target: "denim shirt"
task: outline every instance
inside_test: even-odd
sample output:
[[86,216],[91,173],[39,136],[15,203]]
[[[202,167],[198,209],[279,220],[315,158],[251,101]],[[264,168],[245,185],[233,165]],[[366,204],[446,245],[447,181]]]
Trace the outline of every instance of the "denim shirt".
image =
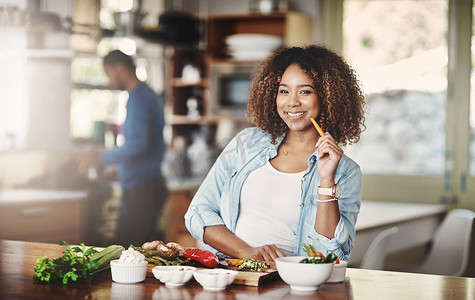
[[122,130],[125,140],[123,145],[112,150],[101,153],[100,162],[105,165],[114,164],[118,164],[118,171],[119,179],[122,189],[126,190],[131,189],[144,184],[153,179],[161,173],[161,165],[166,148],[163,135],[164,119],[163,99],[159,96],[145,83],[139,83],[130,91],[128,100],[126,106],[127,116]]
[[[284,137],[277,138],[276,144],[272,144],[270,134],[262,132],[259,128],[247,128],[240,132],[224,149],[204,180],[194,197],[185,216],[185,226],[196,239],[203,240],[204,228],[208,226],[219,225],[224,225],[234,234],[237,221],[239,214],[239,205],[241,189],[250,172],[262,166],[277,155],[277,150]],[[315,229],[315,222],[318,196],[317,189],[320,183],[319,174],[317,170],[317,150],[308,158],[308,167],[304,174],[301,184],[301,206],[293,251],[293,255],[305,255],[301,243],[311,244],[319,251],[326,255],[333,252],[342,260],[349,260],[355,237],[355,225],[359,211],[362,186],[362,176],[359,165],[343,154],[337,168],[334,180],[342,186],[342,193],[338,203],[341,216],[332,239],[319,234]]]

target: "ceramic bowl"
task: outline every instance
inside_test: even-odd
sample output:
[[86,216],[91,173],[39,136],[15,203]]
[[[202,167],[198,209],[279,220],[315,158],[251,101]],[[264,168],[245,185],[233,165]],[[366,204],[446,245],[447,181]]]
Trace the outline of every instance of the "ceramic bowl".
[[191,279],[193,275],[193,271],[197,268],[189,266],[157,266],[152,269],[153,275],[161,282],[170,287],[183,285]]
[[238,271],[233,270],[217,269],[198,269],[193,272],[194,279],[203,286],[202,287],[206,290],[222,290],[232,283],[238,274]]
[[318,286],[326,282],[331,276],[335,263],[310,264],[308,263],[298,263],[303,259],[307,257],[303,256],[292,256],[290,257],[280,257],[275,260],[277,270],[283,281],[290,285],[292,290],[309,292],[317,290]]
[[146,276],[148,262],[139,263],[133,264],[121,264],[118,259],[110,261],[112,280],[118,283],[135,283],[144,281]]
[[340,263],[336,264],[335,265],[331,275],[329,279],[328,278],[328,282],[342,282],[345,280],[346,272],[347,267],[348,263],[347,261],[340,261]]

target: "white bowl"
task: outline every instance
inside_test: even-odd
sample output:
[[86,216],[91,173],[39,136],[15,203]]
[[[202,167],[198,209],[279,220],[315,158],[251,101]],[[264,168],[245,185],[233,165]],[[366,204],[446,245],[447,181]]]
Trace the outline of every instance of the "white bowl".
[[217,269],[198,269],[193,272],[194,279],[202,285],[205,290],[221,290],[225,289],[228,285],[232,283],[238,274],[238,271],[233,270]]
[[336,264],[335,265],[331,275],[329,279],[328,278],[328,282],[343,282],[345,279],[346,272],[347,266],[347,261],[340,261],[340,263]]
[[112,280],[118,283],[135,283],[140,282],[145,280],[147,269],[148,262],[139,263],[135,264],[121,264],[118,259],[110,261]]
[[283,281],[290,285],[292,290],[301,291],[314,291],[318,289],[318,286],[326,282],[330,277],[334,267],[335,263],[324,263],[320,264],[302,263],[298,263],[303,259],[307,257],[303,256],[292,256],[290,257],[282,257],[275,259],[276,267],[279,274]]
[[193,271],[197,268],[189,266],[157,266],[152,269],[153,275],[161,282],[170,287],[183,285],[190,280],[193,275]]

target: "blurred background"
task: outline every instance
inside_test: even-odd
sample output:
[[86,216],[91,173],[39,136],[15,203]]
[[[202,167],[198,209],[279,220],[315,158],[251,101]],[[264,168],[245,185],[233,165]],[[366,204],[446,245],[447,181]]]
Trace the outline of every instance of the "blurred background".
[[[0,204],[4,213],[20,209],[25,217],[47,216],[57,224],[37,234],[27,230],[15,232],[11,223],[6,231],[0,226],[1,238],[49,241],[61,238],[84,239],[96,244],[107,243],[113,233],[119,193],[117,183],[106,180],[103,175],[108,170],[90,169],[80,172],[76,159],[78,153],[88,148],[109,149],[121,145],[121,125],[125,118],[126,92],[108,89],[101,58],[110,50],[118,48],[136,58],[138,79],[148,82],[166,101],[166,137],[169,150],[163,166],[172,194],[161,225],[170,239],[193,243],[182,223],[182,216],[192,196],[222,148],[240,129],[248,126],[245,113],[245,105],[250,75],[256,66],[272,49],[260,44],[247,51],[238,50],[249,43],[246,34],[255,33],[277,37],[280,45],[325,44],[342,54],[355,69],[367,97],[366,128],[359,143],[345,147],[346,154],[360,164],[364,175],[362,200],[383,202],[443,204],[450,208],[475,208],[475,104],[471,86],[475,79],[472,75],[472,3],[468,0],[313,0],[261,1],[198,0],[0,0]],[[63,219],[76,229],[57,229],[65,212],[76,212]],[[239,38],[236,46],[231,40],[231,36]]]

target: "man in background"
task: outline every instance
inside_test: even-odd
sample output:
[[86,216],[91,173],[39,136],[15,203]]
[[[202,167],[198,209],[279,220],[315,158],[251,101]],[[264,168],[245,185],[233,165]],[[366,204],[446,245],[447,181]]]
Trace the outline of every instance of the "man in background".
[[165,181],[161,174],[161,165],[165,151],[165,144],[163,135],[164,119],[163,99],[159,96],[145,83],[140,81],[136,75],[136,69],[133,58],[118,50],[113,50],[103,58],[104,69],[109,79],[110,88],[128,91],[129,97],[126,106],[127,115],[123,127],[124,144],[110,151],[100,152],[93,150],[84,153],[80,158],[81,163],[97,166],[117,164],[119,181],[122,189],[122,194],[116,238],[116,243],[127,247],[131,244],[140,245],[147,241],[158,239],[156,229],[159,217],[166,201],[168,194]]

